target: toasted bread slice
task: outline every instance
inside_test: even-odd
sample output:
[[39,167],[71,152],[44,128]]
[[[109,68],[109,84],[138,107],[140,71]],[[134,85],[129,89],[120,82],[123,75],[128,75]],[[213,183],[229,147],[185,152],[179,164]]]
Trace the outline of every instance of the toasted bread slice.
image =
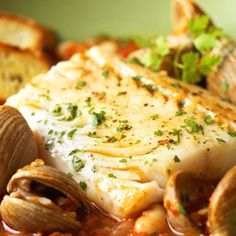
[[0,103],[4,101],[7,97],[17,92],[21,88],[34,76],[38,74],[46,71],[50,68],[51,64],[47,57],[42,56],[42,54],[38,54],[38,55],[34,53],[29,50],[24,50],[8,45],[0,43]]
[[18,16],[0,12],[0,42],[14,46],[15,46],[21,49],[28,49],[34,51],[39,51],[44,52],[53,51],[55,44],[55,38],[53,32],[47,28],[39,24],[33,20],[22,16]]

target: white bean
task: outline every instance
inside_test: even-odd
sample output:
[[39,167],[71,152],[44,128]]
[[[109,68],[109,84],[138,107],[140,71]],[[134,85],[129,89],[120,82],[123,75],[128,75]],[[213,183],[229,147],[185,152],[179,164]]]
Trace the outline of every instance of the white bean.
[[168,231],[168,226],[166,220],[166,212],[164,208],[161,204],[155,204],[149,209],[151,210],[144,211],[140,217],[136,220],[134,230],[138,233],[145,233],[150,234],[155,232],[159,233]]

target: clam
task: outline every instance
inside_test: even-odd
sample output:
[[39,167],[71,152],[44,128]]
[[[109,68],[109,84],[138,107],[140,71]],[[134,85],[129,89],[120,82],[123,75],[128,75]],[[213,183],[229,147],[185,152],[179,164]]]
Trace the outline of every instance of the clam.
[[212,236],[230,236],[236,234],[236,186],[235,182],[236,178],[236,166],[229,170],[226,174],[218,184],[216,188],[211,197],[209,207],[209,215],[208,222],[210,230]]
[[212,184],[202,180],[195,179],[192,174],[181,171],[179,171],[172,174],[169,179],[166,188],[164,198],[164,205],[167,211],[168,219],[171,226],[176,233],[196,235],[201,235],[203,226],[202,228],[201,222],[204,220],[202,219],[207,217],[207,212],[206,208],[208,203],[208,199],[214,188]]
[[212,73],[208,76],[207,81],[207,86],[209,90],[223,99],[227,101],[229,101],[235,104],[236,104],[236,54],[236,50],[232,45],[232,48],[226,55],[221,65]]
[[[77,218],[76,210],[82,206],[81,199],[84,199],[82,191],[79,185],[70,177],[66,174],[52,167],[44,165],[43,160],[36,160],[36,161],[25,167],[19,170],[12,177],[8,184],[7,189],[10,194],[5,196],[1,204],[1,215],[4,222],[13,229],[23,232],[51,232],[58,231],[65,232],[74,231],[80,229],[81,224]],[[62,199],[71,203],[69,204],[72,208],[63,206],[63,204],[59,204]],[[83,204],[90,208],[85,199]]]
[[29,163],[36,159],[38,154],[37,149],[36,143],[34,139],[33,134],[23,116],[16,109],[9,106],[0,106],[0,198],[6,191],[6,186],[9,180],[16,170]]

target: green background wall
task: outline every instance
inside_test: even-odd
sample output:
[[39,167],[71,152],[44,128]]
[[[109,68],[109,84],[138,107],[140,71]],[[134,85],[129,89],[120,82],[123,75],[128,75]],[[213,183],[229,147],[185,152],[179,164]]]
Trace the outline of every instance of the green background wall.
[[[57,31],[60,37],[65,39],[82,40],[100,33],[108,33],[114,35],[146,34],[167,33],[171,30],[170,4],[171,0],[0,0],[0,10],[21,14],[31,17],[44,24],[49,26]],[[215,21],[220,26],[236,38],[236,0],[196,0],[209,14]]]

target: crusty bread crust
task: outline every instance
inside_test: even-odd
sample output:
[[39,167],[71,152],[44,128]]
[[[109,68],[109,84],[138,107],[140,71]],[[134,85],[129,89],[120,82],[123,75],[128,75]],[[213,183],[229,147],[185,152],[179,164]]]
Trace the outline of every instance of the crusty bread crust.
[[[2,43],[0,43],[0,104],[3,104],[7,98],[9,96],[15,93],[23,86],[28,82],[29,82],[32,77],[43,72],[49,70],[53,63],[51,59],[44,54],[31,51],[27,49],[20,49],[16,47]],[[6,64],[10,59],[11,63],[11,67],[9,71]],[[4,83],[7,78],[8,84],[6,87],[6,82]],[[12,65],[12,59],[15,62]],[[30,68],[30,74],[27,68]],[[11,84],[14,83],[14,86]],[[16,80],[18,81],[16,84]]]
[[8,53],[13,53],[18,54],[31,56],[38,60],[44,65],[47,70],[54,64],[55,64],[55,62],[51,57],[46,54],[44,54],[39,51],[32,52],[31,50],[27,49],[21,49],[17,47],[7,44],[0,42],[0,50],[3,50]]
[[9,21],[9,24],[12,21],[22,25],[30,27],[33,30],[38,33],[39,37],[35,43],[35,48],[32,48],[32,50],[36,50],[45,52],[46,53],[51,52],[49,53],[53,52],[56,44],[55,36],[52,30],[42,25],[31,19],[27,18],[23,16],[18,15],[14,15],[4,12],[0,12],[0,22],[1,20],[5,20]]

